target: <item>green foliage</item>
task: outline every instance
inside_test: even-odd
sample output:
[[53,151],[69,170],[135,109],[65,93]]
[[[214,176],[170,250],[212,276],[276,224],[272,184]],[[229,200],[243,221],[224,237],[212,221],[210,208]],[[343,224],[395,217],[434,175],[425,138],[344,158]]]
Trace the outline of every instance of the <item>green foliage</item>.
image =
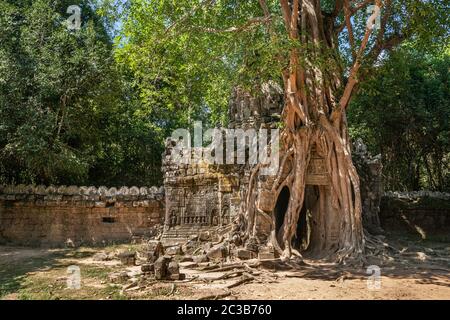
[[1,20],[0,51],[0,183],[93,184],[119,185],[123,183],[136,184],[157,184],[160,180],[161,139],[149,120],[135,115],[137,100],[136,94],[128,88],[128,81],[117,68],[114,59],[112,43],[106,31],[103,21],[88,1],[77,2],[82,10],[82,26],[80,30],[68,30],[64,21],[70,16],[65,12],[72,1],[37,0],[33,1],[0,1]]
[[406,46],[402,50],[394,54],[380,67],[375,69],[373,79],[363,84],[358,95],[350,107],[349,118],[351,125],[351,134],[355,137],[362,137],[369,145],[374,153],[382,153],[386,188],[392,190],[418,190],[422,188],[436,190],[450,190],[450,103],[449,79],[450,57],[448,50],[438,55],[431,56]]
[[280,77],[280,67],[274,65],[277,59],[273,59],[273,45],[268,39],[267,34],[260,25],[246,27],[245,32],[231,31],[235,26],[245,26],[249,18],[264,16],[257,1],[198,1],[187,0],[174,2],[169,0],[151,1],[140,0],[130,2],[125,14],[121,33],[117,40],[117,61],[131,72],[143,106],[141,112],[151,118],[154,123],[164,122],[166,129],[190,126],[194,120],[202,120],[208,125],[225,124],[228,101],[232,87],[238,84],[246,84],[250,86],[264,79]]
[[[267,80],[281,81],[281,72],[288,64],[288,50],[294,46],[300,50],[300,64],[307,59],[327,74],[338,71],[344,80],[351,58],[346,34],[341,35],[339,48],[325,51],[323,55],[310,55],[311,48],[289,40],[283,23],[279,0],[266,0],[270,14],[270,23],[260,23],[265,16],[258,0],[91,0],[0,0],[0,183],[143,185],[162,184],[160,168],[164,140],[175,128],[186,128],[201,119],[205,126],[225,125],[229,97],[233,86],[240,85],[251,91]],[[393,0],[392,14],[383,37],[386,42],[399,35],[410,40],[416,50],[427,55],[405,50],[393,54],[383,53],[383,66],[374,68],[375,79],[361,85],[361,92],[351,108],[350,120],[353,135],[363,137],[374,151],[383,152],[387,185],[392,188],[416,189],[422,187],[437,189],[449,187],[448,166],[448,53],[437,55],[439,47],[448,47],[448,17],[445,1]],[[82,30],[69,31],[64,23],[68,16],[65,9],[74,3],[82,8]],[[356,47],[362,38],[368,13],[364,10],[353,17]],[[329,15],[334,9],[334,1],[321,0],[322,9]],[[369,53],[376,45],[376,33],[366,46]],[[336,17],[335,26],[343,22],[343,15]],[[366,58],[364,67],[374,62]]]
[[113,93],[107,81],[112,78],[110,47],[105,31],[86,2],[81,5],[83,12],[83,28],[78,31],[69,31],[65,23],[68,16],[65,12],[70,3],[66,1],[36,0],[38,1],[2,1],[0,5],[2,16],[0,22],[1,36],[0,63],[2,71],[0,75],[0,150],[1,164],[0,168],[4,181],[13,182],[81,183],[87,178],[89,167],[93,160],[92,150],[96,121],[101,118],[108,106],[108,99]]

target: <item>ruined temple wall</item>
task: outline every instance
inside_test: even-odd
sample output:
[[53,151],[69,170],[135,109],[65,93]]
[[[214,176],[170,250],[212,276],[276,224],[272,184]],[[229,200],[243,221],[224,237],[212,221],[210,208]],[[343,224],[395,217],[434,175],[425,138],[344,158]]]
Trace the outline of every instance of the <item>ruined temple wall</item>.
[[380,217],[381,225],[386,231],[396,233],[407,233],[418,236],[423,239],[427,239],[435,237],[441,238],[450,239],[450,194],[448,193],[421,191],[415,192],[386,192],[381,199],[381,204]]
[[271,124],[280,120],[280,116],[284,102],[284,91],[277,83],[270,81],[260,86],[260,94],[253,96],[245,90],[239,87],[234,88],[229,103],[228,116],[229,124],[229,128],[240,128],[245,130],[250,128],[257,129],[266,124]]
[[156,228],[164,220],[164,189],[155,187],[149,188],[126,187],[108,189],[104,187],[64,187],[22,186],[6,186],[0,187],[0,243],[31,246],[50,246],[54,247],[68,245],[72,246],[89,245],[128,241],[137,236],[150,236],[157,232]]
[[[164,238],[185,238],[200,228],[206,227],[223,226],[239,214],[253,165],[210,165],[195,161],[189,164],[176,164],[171,157],[176,144],[175,140],[168,139],[166,143],[166,151],[163,157],[164,184],[166,191],[166,225]],[[230,129],[246,129],[277,128],[276,124],[280,119],[281,110],[284,104],[284,91],[272,81],[260,87],[260,94],[253,96],[248,92],[238,87],[234,88],[230,100],[228,117]],[[371,233],[382,233],[378,216],[380,199],[382,194],[381,175],[382,166],[380,156],[373,157],[361,141],[357,141],[354,146],[354,161],[361,178],[361,189],[364,225]],[[323,157],[313,150],[306,180],[307,185],[324,186],[328,185],[329,177]],[[274,176],[258,176],[256,183],[259,191],[258,200],[259,208],[267,213],[273,212],[278,195],[270,191]],[[257,215],[256,226],[259,234],[269,235],[272,226],[266,215]],[[192,160],[195,154],[202,154],[204,150],[200,148],[192,151]],[[231,217],[226,219],[222,216]]]
[[[172,155],[174,145],[169,138],[166,147],[166,152],[163,160],[163,164],[166,211],[163,239],[170,239],[187,238],[203,230],[209,230],[215,227],[228,225],[237,213],[240,202],[238,191],[239,185],[239,178],[233,171],[235,166],[207,164],[203,161],[193,161],[187,164],[177,163],[173,160]],[[202,150],[195,149],[191,153],[202,152]]]
[[373,156],[368,151],[366,146],[360,138],[353,143],[353,148],[352,152],[353,162],[356,168],[360,178],[360,186],[362,206],[362,216],[364,228],[373,234],[379,234],[383,233],[379,217],[381,199],[383,194],[382,173],[383,167],[381,161],[381,155]]

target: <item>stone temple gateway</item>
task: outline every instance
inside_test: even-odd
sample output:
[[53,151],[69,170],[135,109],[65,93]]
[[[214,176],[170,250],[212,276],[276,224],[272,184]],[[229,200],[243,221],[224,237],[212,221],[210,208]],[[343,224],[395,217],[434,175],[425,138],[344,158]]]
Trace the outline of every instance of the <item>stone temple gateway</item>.
[[[215,167],[202,163],[191,165],[183,165],[175,166],[168,161],[165,161],[165,172],[166,212],[163,239],[185,239],[202,231],[207,231],[216,227],[228,225],[239,209],[240,200],[239,193],[239,177],[232,172],[222,171]],[[169,145],[168,149],[169,153],[171,149]]]
[[[176,141],[168,139],[166,143],[166,151],[163,157],[163,164],[166,210],[163,240],[168,243],[180,242],[206,231],[212,233],[230,226],[231,222],[238,218],[242,206],[245,201],[244,195],[250,179],[251,165],[217,165],[194,161],[189,164],[177,164],[172,160]],[[283,104],[283,90],[273,82],[262,86],[260,95],[256,98],[239,88],[235,89],[229,102],[229,129],[266,129],[275,128],[279,122]],[[295,247],[306,250],[317,235],[311,228],[319,217],[315,216],[313,208],[318,200],[315,196],[319,187],[327,191],[330,180],[324,158],[319,150],[313,149],[309,166],[307,171],[305,201],[299,220]],[[363,219],[368,227],[374,226],[379,229],[378,213],[381,196],[381,165],[379,157],[371,157],[362,144],[357,142],[354,149],[354,161],[360,173],[363,209]],[[288,187],[282,188],[280,195],[270,192],[274,176],[258,177],[259,201],[259,208],[272,216],[256,214],[256,232],[258,244],[266,243],[272,229],[280,230],[289,199],[290,191]],[[331,233],[331,238],[338,237],[339,229],[335,226]],[[196,153],[202,150],[192,150]]]
[[[160,233],[159,225],[163,224],[162,240],[168,244],[182,242],[194,235],[236,236],[235,224],[231,223],[239,219],[245,205],[246,189],[251,181],[256,184],[258,206],[264,213],[255,214],[256,251],[263,247],[272,231],[280,229],[287,207],[291,191],[288,187],[280,188],[281,193],[270,192],[274,177],[261,175],[252,180],[251,172],[255,165],[245,164],[209,164],[204,161],[195,161],[188,164],[180,164],[172,158],[177,151],[174,140],[168,139],[163,157],[164,187],[124,187],[119,188],[63,186],[0,186],[0,243],[52,246],[68,245],[72,246],[127,241]],[[256,98],[238,88],[234,90],[229,104],[228,128],[243,131],[276,128],[280,121],[280,114],[283,104],[283,90],[274,84],[270,83],[261,88],[260,93]],[[360,173],[364,224],[366,228],[373,226],[376,233],[380,228],[378,214],[381,195],[381,160],[370,156],[362,143],[356,143],[353,151],[354,161]],[[314,238],[311,227],[319,216],[314,213],[315,195],[320,188],[328,188],[329,175],[319,150],[314,150],[307,172],[307,189],[304,208],[300,215],[295,246],[300,249],[307,248]],[[200,150],[193,148],[193,154],[209,150],[205,147]]]
[[[166,141],[166,149],[163,159],[164,184],[166,199],[166,212],[163,239],[167,242],[174,242],[187,239],[204,231],[213,231],[220,227],[226,227],[236,218],[240,210],[244,189],[248,182],[249,171],[248,166],[242,165],[224,164],[220,165],[207,163],[202,161],[189,164],[176,164],[172,157],[176,143],[171,138]],[[255,99],[239,88],[235,89],[231,98],[228,117],[230,129],[246,129],[274,128],[275,122],[279,119],[280,109],[282,105],[282,89],[274,85],[269,84],[263,87],[263,95]],[[192,153],[203,152],[193,148]]]

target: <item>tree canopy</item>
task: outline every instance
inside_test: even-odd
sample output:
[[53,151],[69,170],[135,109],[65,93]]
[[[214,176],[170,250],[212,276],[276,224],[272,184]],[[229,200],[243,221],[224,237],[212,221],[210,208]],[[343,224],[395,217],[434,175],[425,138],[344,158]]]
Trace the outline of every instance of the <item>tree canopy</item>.
[[[349,80],[350,70],[364,38],[367,18],[371,15],[366,9],[375,1],[321,0],[321,16],[337,31],[343,31],[333,41],[335,50],[329,50],[318,56],[308,56],[308,50],[289,38],[285,29],[280,1],[274,0],[136,0],[132,1],[118,0],[76,1],[82,9],[82,26],[80,30],[68,30],[64,22],[68,16],[66,9],[73,1],[27,0],[1,0],[0,9],[0,183],[110,184],[161,184],[160,164],[164,138],[175,128],[188,127],[197,119],[210,126],[225,125],[229,96],[233,87],[239,85],[251,90],[269,79],[283,83],[282,72],[289,64],[289,48],[298,47],[302,64],[307,59],[326,72],[338,70],[344,84]],[[417,1],[383,0],[381,31],[372,33],[367,41],[355,90],[356,96],[348,110],[352,136],[365,138],[373,152],[381,152],[384,157],[387,187],[406,189],[427,188],[448,190],[448,64],[448,31],[448,6],[444,0]],[[351,12],[351,21],[346,21],[344,12]],[[414,177],[405,173],[415,171]]]
[[363,84],[359,93],[350,108],[349,119],[351,126],[351,134],[355,137],[360,137],[367,142],[373,153],[382,155],[386,188],[392,190],[417,190],[424,189],[449,191],[450,145],[450,103],[449,78],[450,58],[447,51],[434,55],[427,54],[405,46],[393,55],[381,66],[375,70],[374,77],[369,81]]

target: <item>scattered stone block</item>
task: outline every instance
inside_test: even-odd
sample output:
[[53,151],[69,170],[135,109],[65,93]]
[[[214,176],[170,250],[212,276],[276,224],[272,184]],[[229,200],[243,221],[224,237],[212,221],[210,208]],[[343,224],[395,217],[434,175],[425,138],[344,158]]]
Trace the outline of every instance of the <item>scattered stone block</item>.
[[225,258],[228,254],[228,249],[222,244],[220,244],[213,247],[208,251],[207,256],[209,259],[216,260],[221,260]]
[[127,272],[121,272],[117,273],[113,273],[109,275],[109,279],[112,283],[116,283],[118,284],[126,282],[129,278]]
[[185,275],[185,274],[180,273],[178,274],[173,274],[169,276],[169,279],[172,280],[184,280],[186,278]]
[[109,255],[103,252],[99,252],[101,253],[97,253],[92,257],[93,261],[109,261],[110,259]]
[[168,270],[169,275],[174,275],[179,274],[179,264],[175,261],[171,261],[168,265],[167,272]]
[[203,242],[209,241],[213,240],[212,239],[211,235],[209,231],[203,231],[202,233],[201,231],[198,237],[199,240]]
[[247,260],[256,258],[256,254],[253,252],[246,249],[240,248],[239,247],[236,251],[236,255],[239,259],[243,260]]
[[163,257],[159,257],[154,264],[154,269],[155,277],[157,280],[161,280],[165,279],[167,272],[168,260],[166,257],[162,256]]
[[192,257],[194,262],[197,263],[204,263],[209,261],[209,259],[207,255],[197,255]]
[[181,246],[177,245],[176,246],[172,246],[167,248],[166,247],[165,254],[172,256],[177,255],[182,255],[183,252],[182,251]]
[[125,251],[118,254],[118,258],[119,258],[122,264],[130,266],[135,265],[136,261],[136,252]]
[[147,262],[152,263],[156,261],[159,257],[164,255],[164,248],[161,242],[157,240],[152,240],[147,242],[147,244],[143,246],[143,248],[139,253],[140,257],[147,261]]
[[152,263],[146,263],[142,265],[141,266],[141,271],[144,273],[149,273],[154,272],[154,264]]
[[140,260],[144,260],[146,262],[150,263],[154,263],[156,261],[158,257],[155,256],[151,253],[147,251],[139,251],[138,253],[138,257]]

